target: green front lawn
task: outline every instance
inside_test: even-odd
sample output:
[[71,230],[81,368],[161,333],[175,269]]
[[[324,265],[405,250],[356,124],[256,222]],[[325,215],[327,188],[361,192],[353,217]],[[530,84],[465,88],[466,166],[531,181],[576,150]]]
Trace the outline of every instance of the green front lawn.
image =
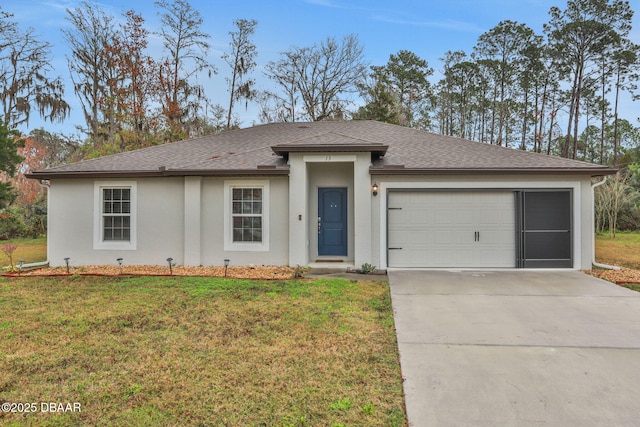
[[608,235],[596,235],[596,261],[607,264],[615,265],[635,269],[640,269],[640,233],[636,232],[618,232],[615,238],[612,238]]
[[[46,237],[42,237],[35,239],[23,238],[7,240],[0,240],[0,249],[7,244],[12,244],[17,245],[17,249],[13,252],[13,259],[15,266],[21,258],[27,263],[31,263],[45,261],[47,260],[47,246]],[[4,267],[9,265],[9,260],[6,254],[0,251],[0,270]]]
[[403,404],[402,383],[388,287],[386,283],[338,279],[309,281],[247,281],[213,278],[157,277],[117,278],[71,276],[62,278],[0,278],[0,402],[36,402],[39,410],[41,402],[80,403],[82,412],[21,414],[0,412],[1,425],[132,425],[329,426],[353,425],[406,426]]

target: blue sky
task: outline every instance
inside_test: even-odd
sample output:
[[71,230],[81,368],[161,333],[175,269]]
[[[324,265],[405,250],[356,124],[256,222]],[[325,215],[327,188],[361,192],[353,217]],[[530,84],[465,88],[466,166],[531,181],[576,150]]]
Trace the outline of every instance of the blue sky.
[[[204,20],[203,30],[212,35],[209,59],[218,67],[219,73],[208,80],[202,80],[208,95],[214,104],[226,105],[228,101],[227,86],[228,67],[219,56],[228,48],[229,32],[234,30],[233,20],[241,18],[258,20],[254,41],[258,49],[258,70],[254,73],[259,82],[264,82],[260,68],[268,62],[279,58],[279,53],[293,46],[307,46],[331,36],[338,38],[350,33],[355,33],[364,47],[366,60],[372,65],[381,65],[387,62],[389,55],[403,49],[412,51],[429,62],[430,66],[436,70],[433,80],[440,79],[440,59],[446,51],[463,50],[470,53],[479,36],[502,21],[507,19],[527,24],[541,35],[543,23],[549,20],[548,10],[555,5],[563,9],[567,0],[442,0],[438,1],[402,0],[391,1],[387,0],[238,0],[232,1],[190,0],[191,6],[200,12]],[[80,1],[64,0],[4,0],[2,9],[13,14],[22,27],[33,27],[42,38],[53,44],[53,74],[67,78],[68,72],[65,55],[69,54],[60,30],[67,26],[65,9],[76,7]],[[105,0],[97,2],[105,10],[118,17],[127,10],[132,8],[143,16],[150,30],[157,30],[158,16],[152,0]],[[51,132],[75,133],[74,124],[83,124],[81,109],[68,81],[66,85],[66,97],[72,106],[72,116],[62,124],[49,124],[33,118],[29,127],[19,129],[26,133],[34,128],[44,127]],[[631,6],[635,13],[632,40],[640,45],[640,0],[631,0]],[[257,115],[257,109],[251,106],[245,113],[244,107],[237,110],[243,127],[250,126]],[[637,125],[636,118],[640,116],[640,104],[634,105],[628,102],[623,107],[627,109],[625,116]],[[150,51],[160,53],[159,40],[151,40]]]

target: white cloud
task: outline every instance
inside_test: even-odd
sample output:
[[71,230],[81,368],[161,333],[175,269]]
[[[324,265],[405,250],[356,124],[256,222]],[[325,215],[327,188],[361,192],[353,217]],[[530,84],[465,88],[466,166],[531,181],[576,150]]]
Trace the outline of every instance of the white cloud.
[[483,28],[474,23],[454,20],[446,19],[440,20],[422,21],[388,17],[388,16],[377,15],[372,17],[374,20],[387,23],[405,26],[413,26],[435,28],[456,31],[460,32],[481,33],[485,31],[485,28]]

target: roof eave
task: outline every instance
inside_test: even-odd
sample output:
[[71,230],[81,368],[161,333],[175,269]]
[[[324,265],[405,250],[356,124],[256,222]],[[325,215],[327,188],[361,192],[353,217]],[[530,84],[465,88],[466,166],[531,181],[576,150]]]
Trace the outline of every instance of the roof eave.
[[220,169],[216,170],[198,169],[187,170],[185,169],[168,169],[152,171],[62,171],[58,172],[52,171],[36,171],[24,175],[28,178],[33,179],[106,179],[129,178],[168,177],[193,176],[285,176],[289,175],[289,168],[279,168],[259,167],[255,169]]
[[166,176],[166,171],[164,172],[159,170],[153,171],[49,171],[45,170],[41,171],[36,171],[24,175],[31,179],[62,179],[85,178],[120,178],[159,177]]
[[557,174],[564,175],[579,175],[598,176],[611,175],[617,173],[618,169],[606,168],[415,168],[393,167],[381,167],[383,168],[370,167],[370,175],[484,175],[488,174],[505,175],[520,175],[524,174],[545,175]]
[[370,152],[375,155],[380,156],[384,156],[388,149],[388,145],[378,144],[282,144],[273,146],[271,148],[276,155],[283,156],[290,153],[334,152]]

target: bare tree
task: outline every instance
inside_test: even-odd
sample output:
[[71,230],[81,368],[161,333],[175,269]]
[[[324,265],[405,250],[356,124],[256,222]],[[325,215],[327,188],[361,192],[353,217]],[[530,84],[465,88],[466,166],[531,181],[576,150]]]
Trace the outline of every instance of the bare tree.
[[52,70],[51,63],[51,44],[41,41],[31,28],[24,31],[19,28],[17,23],[11,20],[12,15],[0,10],[0,102],[2,106],[2,115],[0,119],[9,127],[13,129],[22,124],[28,123],[33,106],[42,118],[51,122],[64,120],[68,115],[70,108],[64,98],[64,87],[60,78],[48,78],[47,73]]
[[247,78],[247,74],[251,72],[257,65],[255,59],[257,55],[256,47],[251,40],[251,36],[254,34],[257,24],[257,20],[250,20],[241,19],[233,21],[238,30],[234,32],[228,32],[231,36],[230,49],[230,53],[224,53],[222,57],[232,69],[232,77],[228,79],[230,95],[226,127],[230,129],[234,102],[244,98],[247,102],[256,97],[255,84],[255,80]]
[[109,80],[113,73],[113,65],[109,61],[109,56],[105,54],[105,47],[113,44],[114,17],[106,13],[93,3],[83,1],[80,6],[73,9],[67,9],[67,19],[72,26],[62,30],[66,41],[71,50],[67,60],[75,92],[81,102],[87,126],[86,132],[97,147],[108,142],[109,113],[105,114],[103,100],[108,98]]
[[175,0],[171,2],[164,0],[154,2],[156,6],[163,10],[160,16],[162,26],[160,33],[167,55],[160,68],[160,77],[162,113],[166,118],[173,134],[168,139],[179,139],[188,135],[188,120],[195,120],[200,106],[206,104],[206,98],[203,87],[189,81],[201,72],[206,72],[209,77],[217,72],[216,68],[207,59],[210,35],[202,31],[203,20],[199,12],[193,9],[187,0]]
[[294,106],[290,100],[294,100],[296,94],[301,97],[304,116],[313,121],[318,121],[342,116],[350,102],[349,94],[358,93],[358,86],[366,79],[367,65],[362,57],[364,48],[360,45],[356,35],[352,34],[344,36],[341,43],[330,37],[320,44],[309,47],[293,47],[289,51],[282,53],[283,58],[277,62],[270,62],[266,68],[266,75],[277,83],[286,95],[280,96],[280,100],[286,100],[290,109],[295,112],[291,114],[292,120],[296,117]]
[[595,201],[597,231],[604,231],[605,221],[608,226],[610,237],[615,238],[618,218],[619,214],[625,205],[633,201],[637,194],[632,191],[632,187],[628,186],[628,177],[625,171],[620,171],[614,176],[608,179],[606,183],[596,188]]

